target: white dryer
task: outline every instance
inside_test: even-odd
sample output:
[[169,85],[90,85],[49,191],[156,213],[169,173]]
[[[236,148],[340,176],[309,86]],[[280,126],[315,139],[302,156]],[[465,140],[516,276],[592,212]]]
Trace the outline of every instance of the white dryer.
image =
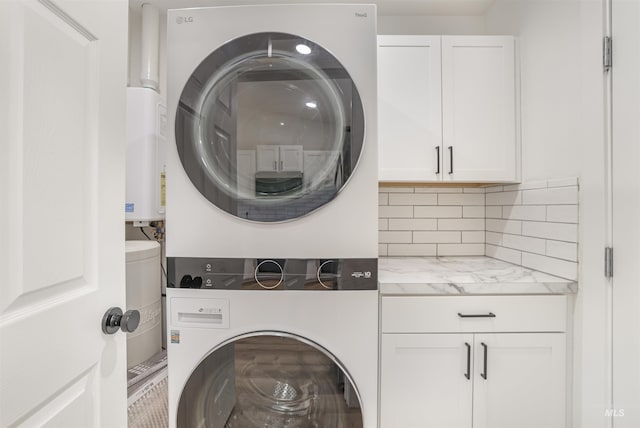
[[377,257],[376,22],[375,6],[369,5],[282,5],[278,6],[246,6],[169,10],[167,31],[168,109],[169,123],[174,126],[167,156],[167,257],[186,257],[373,258]]
[[257,427],[377,428],[378,331],[377,250],[376,41],[376,14],[374,5],[276,5],[169,10],[168,15],[168,118],[174,127],[167,156],[167,206],[169,406],[170,427],[252,428]]

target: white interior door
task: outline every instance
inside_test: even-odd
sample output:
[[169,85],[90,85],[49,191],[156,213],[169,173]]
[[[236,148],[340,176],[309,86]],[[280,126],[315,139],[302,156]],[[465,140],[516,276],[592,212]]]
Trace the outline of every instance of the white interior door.
[[25,0],[0,1],[0,268],[3,274],[0,297],[0,426],[126,427],[126,337],[123,333],[107,336],[101,332],[101,320],[107,308],[125,304],[124,243],[124,168],[128,3],[120,0]]
[[615,428],[636,428],[640,426],[640,266],[640,148],[640,41],[640,3],[636,0],[613,0],[612,5],[612,35],[614,50],[612,73],[613,131],[612,135],[613,153],[613,244],[614,251],[613,304],[613,408],[607,410]]

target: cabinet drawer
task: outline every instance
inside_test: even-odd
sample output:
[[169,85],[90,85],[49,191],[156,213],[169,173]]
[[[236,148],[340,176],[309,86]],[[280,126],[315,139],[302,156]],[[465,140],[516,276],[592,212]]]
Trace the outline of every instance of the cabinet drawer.
[[567,314],[567,296],[552,295],[554,296],[433,296],[426,297],[418,296],[391,296],[382,298],[382,333],[393,333],[508,332],[566,332]]

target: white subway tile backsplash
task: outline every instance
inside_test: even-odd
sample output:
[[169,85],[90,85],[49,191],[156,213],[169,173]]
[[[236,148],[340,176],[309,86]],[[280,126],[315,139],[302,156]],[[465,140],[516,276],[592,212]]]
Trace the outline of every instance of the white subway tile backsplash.
[[507,234],[503,234],[501,246],[518,250],[544,255],[546,250],[545,240],[543,239],[529,237],[518,235]]
[[578,274],[578,263],[558,259],[530,253],[522,253],[522,266],[548,273],[568,279],[573,280],[577,280]]
[[504,247],[487,244],[485,246],[485,252],[486,256],[492,257],[501,260],[509,262],[514,264],[521,265],[522,257],[522,252],[516,250],[510,249]]
[[406,231],[423,230],[437,230],[437,219],[419,219],[415,218],[411,219],[395,219],[391,218],[393,219],[389,219],[388,228],[390,230],[402,230]]
[[461,243],[461,231],[413,231],[413,243]]
[[502,240],[503,234],[494,232],[486,231],[485,234],[486,243],[489,244],[497,246],[502,246]]
[[551,257],[558,258],[570,261],[577,262],[578,260],[577,253],[578,255],[577,243],[570,243],[558,241],[548,240],[546,242],[546,255]]
[[578,178],[564,178],[553,180],[541,180],[512,185],[502,185],[486,187],[403,187],[381,186],[379,190],[379,256],[430,256],[485,255],[574,280],[577,274],[578,244]]
[[413,206],[379,206],[379,218],[412,218],[414,209]]
[[486,218],[502,219],[502,213],[503,207],[501,206],[486,206],[485,209],[485,214]]
[[463,217],[468,218],[484,218],[485,216],[485,209],[484,205],[480,206],[474,206],[466,205],[462,207],[463,209]]
[[462,217],[463,207],[461,206],[416,206],[414,209],[414,217],[419,218],[458,218]]
[[412,243],[412,231],[379,231],[379,243]]
[[429,187],[425,188],[416,188],[415,191],[417,193],[462,193],[463,189],[461,188],[445,187]]
[[522,221],[512,220],[486,219],[486,229],[487,231],[503,233],[518,234],[522,234]]
[[477,243],[473,244],[437,244],[437,256],[452,256],[475,255],[484,255],[485,249],[485,245],[481,243]]
[[536,189],[545,188],[548,186],[547,181],[543,180],[533,181],[512,185],[504,186],[504,191],[516,191],[521,190]]
[[485,192],[487,193],[502,192],[504,188],[504,186],[491,186],[489,187],[485,187]]
[[381,256],[387,256],[388,254],[388,244],[378,244],[378,255]]
[[486,191],[484,187],[471,187],[467,188],[463,188],[463,193],[486,193]]
[[548,187],[557,187],[574,186],[578,186],[578,178],[576,177],[571,177],[569,178],[565,178],[548,180]]
[[490,206],[495,205],[519,205],[521,202],[521,192],[501,192],[497,193],[486,193],[486,205]]
[[390,256],[437,256],[437,244],[388,244],[387,255]]
[[390,206],[401,205],[437,205],[437,195],[433,194],[397,193],[389,194],[389,202],[388,202]]
[[478,205],[485,206],[485,194],[475,194],[471,193],[467,194],[461,194],[440,193],[438,196],[438,205]]
[[511,206],[504,206],[502,210],[502,216],[504,219],[517,220],[545,221],[546,217],[546,206],[536,206],[532,205],[528,206],[516,205]]
[[578,205],[551,205],[546,207],[547,209],[547,215],[546,220],[550,222],[575,223],[578,223]]
[[380,186],[379,189],[380,192],[395,193],[414,193],[414,188],[412,187],[405,187],[385,186]]
[[523,191],[522,202],[523,205],[554,205],[577,204],[578,200],[578,190],[577,186],[573,186],[569,187],[557,187],[553,188],[529,190]]
[[577,224],[540,222],[528,222],[524,221],[522,225],[522,235],[569,242],[577,242],[578,234]]
[[462,231],[462,243],[480,243],[484,244],[485,242],[485,231]]
[[478,230],[485,230],[485,219],[444,219],[440,218],[438,221],[438,230],[457,230],[461,231]]

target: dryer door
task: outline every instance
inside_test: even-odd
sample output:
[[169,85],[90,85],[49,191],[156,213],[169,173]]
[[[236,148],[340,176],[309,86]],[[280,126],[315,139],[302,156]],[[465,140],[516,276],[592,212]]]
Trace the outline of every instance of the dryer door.
[[304,339],[281,333],[263,334],[240,338],[218,348],[202,361],[189,378],[181,395],[177,415],[177,428],[205,427],[218,428],[248,428],[257,427],[301,428],[305,427],[346,428],[361,428],[363,424],[358,394],[344,368],[330,354]]
[[330,52],[309,40],[290,34],[270,32],[247,35],[231,41],[211,53],[194,71],[188,80],[181,95],[176,116],[176,142],[182,165],[193,184],[211,203],[232,215],[248,220],[267,222],[291,220],[308,214],[334,199],[353,174],[363,148],[364,138],[364,111],[357,89],[348,72]]

